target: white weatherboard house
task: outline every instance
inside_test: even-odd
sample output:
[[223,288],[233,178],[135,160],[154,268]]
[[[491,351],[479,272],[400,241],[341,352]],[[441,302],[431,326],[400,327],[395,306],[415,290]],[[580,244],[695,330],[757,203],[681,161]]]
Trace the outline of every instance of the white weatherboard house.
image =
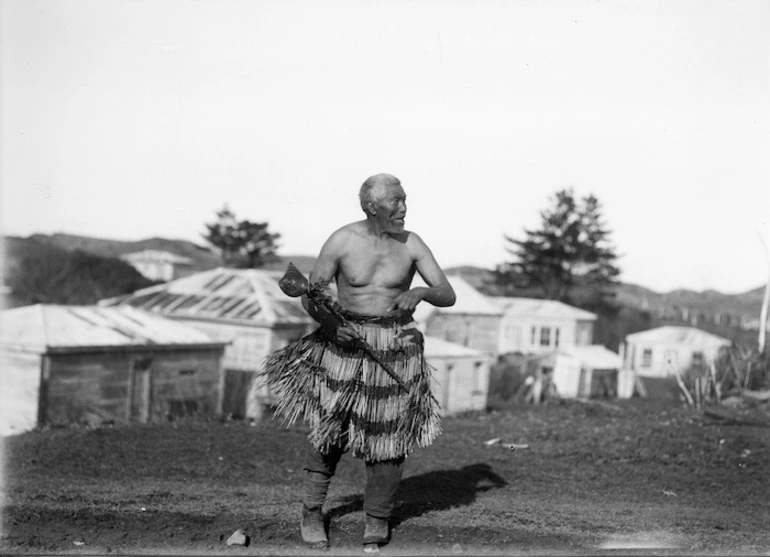
[[652,377],[665,377],[683,373],[692,366],[708,366],[713,362],[722,348],[731,346],[731,340],[692,327],[662,326],[658,328],[627,335],[622,349],[624,366],[641,376]]
[[597,318],[596,314],[583,310],[555,300],[514,297],[489,297],[503,312],[498,343],[498,354],[519,352],[524,353],[549,353],[556,350],[580,346],[588,346],[592,344],[594,323]]
[[[290,298],[280,290],[278,282],[283,272],[248,269],[217,268],[163,284],[139,290],[130,295],[101,301],[100,305],[130,306],[180,321],[204,332],[215,339],[230,343],[225,351],[223,364],[226,374],[226,382],[223,407],[224,411],[239,416],[250,416],[257,411],[254,407],[247,408],[247,394],[255,372],[262,369],[264,358],[271,352],[302,336],[314,327],[315,323],[304,310],[299,298]],[[270,398],[266,390],[259,390],[258,396],[265,399]]]
[[481,352],[433,337],[427,336],[425,340],[425,358],[433,368],[433,393],[440,405],[442,414],[449,415],[467,411],[485,410],[487,404],[491,358]]
[[33,305],[3,311],[0,317],[0,434],[20,433],[44,425],[144,422],[158,422],[194,414],[215,415],[220,413],[223,374],[221,364],[224,344],[193,328],[128,307],[106,308],[90,306]]
[[191,274],[193,260],[167,251],[147,249],[137,252],[121,255],[120,258],[130,264],[135,268],[144,276],[152,280],[163,281],[167,281],[182,277]]

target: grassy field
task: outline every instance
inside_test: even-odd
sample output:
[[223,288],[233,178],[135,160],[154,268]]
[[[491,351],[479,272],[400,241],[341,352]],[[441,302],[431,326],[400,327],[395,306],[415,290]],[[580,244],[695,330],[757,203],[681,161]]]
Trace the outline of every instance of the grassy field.
[[[443,436],[430,448],[417,450],[407,461],[391,543],[382,548],[381,555],[606,554],[770,554],[770,427],[716,423],[694,410],[637,399],[610,403],[552,403],[445,419]],[[315,553],[303,547],[298,535],[299,482],[307,432],[303,427],[286,428],[270,420],[255,426],[240,422],[187,423],[95,429],[58,429],[5,438],[1,553],[302,555]],[[363,463],[346,455],[332,485],[328,506],[332,555],[361,554]],[[226,546],[226,540],[238,528],[249,536],[248,546]],[[513,451],[505,447],[508,442],[529,446]],[[500,437],[499,445],[484,443]]]

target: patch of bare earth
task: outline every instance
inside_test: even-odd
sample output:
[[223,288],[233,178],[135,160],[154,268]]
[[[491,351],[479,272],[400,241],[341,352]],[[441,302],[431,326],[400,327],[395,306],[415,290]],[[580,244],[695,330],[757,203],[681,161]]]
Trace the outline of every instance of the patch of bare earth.
[[[770,427],[711,420],[700,411],[637,400],[610,403],[554,403],[444,419],[444,433],[432,447],[418,450],[408,458],[391,543],[381,549],[381,555],[606,554],[766,554],[770,547]],[[287,428],[269,420],[254,427],[242,422],[185,423],[94,429],[65,429],[36,432],[5,438],[1,553],[302,555],[317,553],[301,545],[297,525],[306,428]],[[333,483],[327,508],[332,555],[361,555],[363,463],[348,456],[342,462]],[[247,537],[247,545],[226,545],[228,538],[240,528]]]

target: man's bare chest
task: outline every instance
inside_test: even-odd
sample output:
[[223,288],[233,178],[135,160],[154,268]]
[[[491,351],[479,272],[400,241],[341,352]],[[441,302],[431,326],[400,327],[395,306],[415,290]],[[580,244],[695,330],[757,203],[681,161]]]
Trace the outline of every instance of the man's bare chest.
[[363,244],[352,249],[344,255],[340,263],[340,278],[352,286],[357,287],[370,286],[399,287],[409,280],[413,274],[413,257],[405,245],[400,244],[394,245],[381,245]]

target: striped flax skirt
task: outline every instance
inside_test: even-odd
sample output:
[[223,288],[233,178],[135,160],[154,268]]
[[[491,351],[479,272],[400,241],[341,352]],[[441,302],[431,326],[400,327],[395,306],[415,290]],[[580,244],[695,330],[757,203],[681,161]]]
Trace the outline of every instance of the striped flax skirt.
[[275,412],[290,424],[302,417],[311,425],[309,440],[316,449],[326,454],[333,445],[350,451],[356,457],[372,462],[403,457],[410,453],[415,446],[426,447],[441,433],[438,404],[431,391],[431,369],[423,357],[424,339],[409,313],[398,316],[368,316],[343,311],[344,316],[405,385],[401,386],[373,359],[361,347],[343,347],[328,339],[321,328],[269,355],[260,374],[277,402]]

